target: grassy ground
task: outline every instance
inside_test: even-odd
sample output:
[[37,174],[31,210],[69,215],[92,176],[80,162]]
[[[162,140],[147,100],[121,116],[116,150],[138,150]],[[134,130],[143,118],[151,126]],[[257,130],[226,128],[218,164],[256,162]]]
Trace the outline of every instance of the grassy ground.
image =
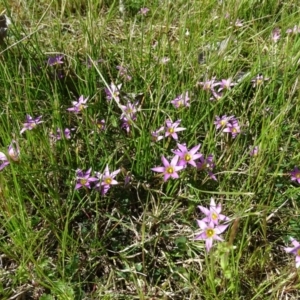
[[[299,213],[300,209],[299,184],[291,179],[290,172],[299,164],[299,89],[300,33],[286,33],[288,29],[299,24],[299,7],[294,0],[169,1],[165,0],[83,1],[39,1],[3,0],[0,8],[12,21],[6,38],[0,46],[0,130],[1,150],[11,162],[0,172],[0,299],[7,299],[295,299],[299,299],[299,279],[293,255],[286,253],[283,248],[290,245],[290,237],[300,238]],[[162,165],[161,158],[173,159],[177,142],[191,148],[201,143],[199,151],[205,158],[213,154],[216,180],[210,177],[208,169],[189,167],[179,171],[179,178],[163,181],[163,176],[150,169]],[[216,242],[208,253],[203,240],[194,240],[200,229],[196,221],[205,217],[196,206],[209,207],[211,196],[222,205],[223,213],[230,218],[227,230],[222,233],[225,242]],[[104,172],[107,165],[110,171],[120,170],[114,179],[118,182],[104,196],[93,182],[89,188],[76,188],[76,170],[91,171],[91,177]],[[237,84],[216,99],[200,83],[214,77],[218,81],[229,78]],[[151,134],[165,124],[166,119],[181,120],[178,141],[168,136],[155,142]],[[215,117],[235,115],[241,130],[235,138],[215,127]],[[122,105],[135,102],[139,108],[128,132],[121,125]],[[188,91],[191,106],[176,108],[169,102]],[[42,116],[41,123],[20,134],[27,114],[34,117]],[[122,84],[119,96],[108,101],[105,91],[113,83]],[[67,110],[82,95],[89,100],[78,114]],[[70,128],[71,139],[55,140],[56,129]],[[8,156],[8,147],[13,141],[14,153],[20,148],[20,156],[16,161]],[[48,58],[63,55],[62,64],[49,65]],[[260,74],[264,75],[262,82],[250,82]],[[252,157],[249,152],[258,145],[258,154]],[[273,38],[276,28],[280,29],[280,39]],[[127,67],[127,74],[120,72],[116,66]],[[143,6],[150,9],[145,15],[139,12]]]

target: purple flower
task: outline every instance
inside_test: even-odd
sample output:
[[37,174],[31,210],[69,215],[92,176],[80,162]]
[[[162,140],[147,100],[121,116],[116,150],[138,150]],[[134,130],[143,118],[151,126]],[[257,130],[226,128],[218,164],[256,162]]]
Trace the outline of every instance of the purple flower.
[[252,156],[256,157],[258,154],[259,150],[258,146],[257,146],[253,147],[253,148],[250,152],[250,156]]
[[[20,150],[18,145],[16,141],[14,140],[12,140],[12,141],[8,148],[8,154],[9,158],[13,160],[14,161],[19,161],[20,154]],[[0,166],[0,171],[10,164],[10,162],[7,156],[2,152],[0,152],[0,161],[2,161],[2,163]]]
[[53,56],[48,58],[47,63],[50,67],[51,66],[62,64],[64,63],[63,61],[64,55],[56,55],[58,56]]
[[86,108],[87,108],[86,102],[87,103],[89,97],[88,97],[84,99],[84,97],[85,96],[81,95],[78,100],[79,101],[72,101],[73,107],[66,109],[69,111],[76,113],[76,114],[79,113]]
[[290,172],[292,182],[293,181],[297,181],[300,185],[300,170],[296,167],[294,167],[293,171]]
[[26,121],[23,125],[23,127],[20,132],[20,134],[21,134],[27,130],[31,130],[36,127],[36,125],[41,123],[44,121],[41,121],[42,116],[41,116],[34,118],[33,118],[29,115],[26,116]]
[[122,66],[118,66],[116,67],[119,71],[119,76],[125,79],[125,80],[129,81],[133,78],[129,75],[128,76],[128,72],[127,68],[126,68]]
[[239,132],[240,134],[240,128],[237,120],[235,119],[233,120],[232,120],[226,125],[227,127],[222,131],[224,132],[231,133],[232,137],[234,138],[236,137]]
[[165,137],[172,136],[176,141],[178,138],[178,136],[176,132],[182,131],[186,129],[187,128],[178,127],[181,121],[182,120],[177,120],[177,121],[173,123],[171,120],[166,120],[165,133]]
[[300,33],[300,27],[299,27],[296,25],[293,26],[295,27],[287,29],[286,32],[288,34],[295,34]]
[[81,188],[82,187],[91,188],[91,183],[94,182],[98,181],[98,178],[94,177],[91,176],[91,168],[84,172],[80,169],[77,169],[76,172],[76,180],[77,180],[75,188],[76,190]]
[[296,240],[292,238],[291,241],[293,245],[293,247],[285,247],[284,249],[287,253],[291,253],[295,255],[296,257],[296,267],[297,269],[300,265],[300,243]]
[[105,88],[106,98],[109,101],[113,99],[118,102],[120,101],[119,94],[120,94],[119,90],[120,91],[122,84],[117,85],[117,86],[113,83],[111,83],[110,87]]
[[213,88],[211,89],[212,97],[210,97],[210,100],[213,100],[211,101],[216,100],[220,100],[222,97],[223,96],[222,93],[217,93]]
[[164,131],[164,127],[160,127],[158,130],[154,131],[151,132],[152,140],[154,142],[156,142],[163,139],[164,137],[163,135],[159,135],[160,133],[160,132]]
[[204,81],[205,82],[197,82],[197,86],[198,85],[202,86],[202,89],[208,91],[212,89],[215,83],[215,78],[217,77],[213,77],[212,79]]
[[126,130],[127,134],[128,133],[130,132],[130,128],[133,122],[136,121],[136,117],[134,115],[131,119],[130,117],[124,117],[126,116],[122,117],[121,121],[122,123],[121,128]]
[[196,235],[195,240],[205,240],[206,242],[206,249],[208,253],[212,247],[213,241],[215,240],[219,241],[223,241],[223,240],[219,235],[227,229],[228,225],[221,225],[215,226],[214,222],[207,223],[201,220],[197,220],[198,226],[200,227],[201,231],[201,232]]
[[218,82],[213,85],[215,88],[215,86],[219,86],[218,90],[216,91],[220,92],[225,89],[229,90],[232,87],[236,85],[236,83],[233,83],[231,78],[227,78],[229,79],[223,79],[219,82]]
[[110,173],[108,166],[107,164],[103,174],[99,173],[100,172],[96,173],[97,176],[100,180],[96,187],[100,188],[101,190],[102,195],[105,195],[108,191],[110,189],[111,185],[115,185],[119,183],[114,179],[116,176],[120,171],[120,169],[117,170]]
[[280,28],[276,28],[272,31],[271,38],[273,41],[274,42],[276,43],[280,38]]
[[61,129],[57,128],[56,133],[56,134],[51,133],[50,136],[56,141],[60,140],[64,137],[63,136],[67,139],[71,139],[71,130],[67,128],[63,130],[63,133]]
[[181,144],[177,143],[178,150],[171,151],[174,153],[174,154],[179,156],[179,160],[178,165],[181,166],[186,167],[188,163],[189,164],[195,167],[196,167],[196,165],[195,160],[203,156],[201,153],[197,153],[201,145],[200,144],[196,146],[189,150],[188,150],[186,146]]
[[268,81],[269,79],[270,78],[265,78],[262,74],[258,74],[256,77],[251,80],[253,88],[254,87],[256,87],[262,85],[264,81]]
[[122,105],[120,105],[120,107],[122,110],[121,120],[124,117],[128,117],[132,119],[136,118],[135,115],[139,109],[138,106],[137,108],[138,102],[135,103],[135,104],[128,102],[126,106]]
[[93,62],[96,66],[96,64],[101,63],[104,61],[103,59],[93,60],[89,58],[88,58],[85,63],[89,69],[90,68],[93,66]]
[[163,155],[161,159],[164,166],[152,168],[151,170],[155,172],[165,173],[164,174],[164,181],[166,181],[171,177],[175,179],[180,177],[179,176],[177,172],[183,169],[183,166],[178,166],[177,163],[179,159],[179,155],[175,155],[171,161],[170,164],[166,158]]
[[218,116],[216,116],[216,121],[213,123],[216,125],[216,129],[218,129],[226,127],[229,122],[234,119],[234,116],[228,116],[227,118],[227,115],[223,115],[221,118]]
[[148,14],[147,13],[151,10],[148,9],[150,8],[144,7],[139,10],[139,14],[144,15],[144,16]]
[[198,206],[202,213],[206,215],[206,217],[200,221],[202,221],[208,223],[212,222],[216,225],[218,225],[219,221],[229,221],[230,219],[226,216],[222,214],[221,213],[222,209],[221,204],[216,205],[214,198],[211,198],[210,207],[209,209],[206,208],[202,206]]
[[199,162],[197,163],[196,164],[197,168],[201,170],[206,170],[211,178],[216,181],[218,181],[217,180],[216,176],[212,173],[213,168],[214,170],[215,164],[213,162],[213,155],[209,154],[207,158],[204,158],[203,156],[199,158]]
[[97,120],[96,123],[97,126],[100,131],[104,131],[106,128],[106,123],[104,119],[100,120]]
[[185,106],[183,107],[188,107],[190,106],[189,101],[190,99],[188,95],[188,92],[186,92],[176,97],[174,100],[173,100],[169,102],[173,104],[175,108],[179,108]]

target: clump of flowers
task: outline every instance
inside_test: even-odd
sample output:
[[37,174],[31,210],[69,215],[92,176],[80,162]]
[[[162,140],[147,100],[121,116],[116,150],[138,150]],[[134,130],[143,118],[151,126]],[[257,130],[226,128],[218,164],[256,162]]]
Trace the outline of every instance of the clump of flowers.
[[149,8],[145,7],[144,7],[139,10],[139,14],[144,15],[144,16],[147,15],[150,10]]
[[43,122],[44,121],[41,121],[42,116],[41,116],[34,118],[27,114],[26,118],[26,122],[23,124],[23,128],[21,129],[20,134],[21,134],[27,130],[31,130],[35,128],[37,124],[39,124]]
[[191,105],[189,103],[190,99],[188,93],[189,92],[186,92],[176,97],[174,100],[170,101],[170,103],[174,105],[175,108],[188,107]]
[[206,217],[201,220],[197,220],[197,223],[201,230],[200,232],[196,234],[195,240],[205,240],[206,244],[206,249],[208,253],[212,247],[214,240],[219,241],[225,241],[219,235],[226,230],[229,224],[220,224],[221,220],[227,222],[231,219],[221,213],[222,207],[221,209],[221,204],[216,205],[215,200],[211,197],[210,208],[208,209],[202,206],[197,206]]
[[69,128],[65,128],[63,131],[59,128],[57,128],[56,133],[57,134],[50,133],[50,137],[55,141],[57,141],[63,139],[63,137],[66,139],[71,139],[71,130]]
[[300,184],[300,169],[299,171],[298,167],[294,167],[294,168],[290,173],[292,182],[293,181],[298,181],[296,182]]
[[293,247],[285,247],[284,249],[287,253],[291,253],[291,254],[295,255],[296,267],[297,269],[300,265],[300,244],[296,239],[292,238],[291,237],[291,241],[293,245]]
[[169,164],[169,162],[163,155],[161,159],[164,166],[152,168],[151,170],[155,172],[163,173],[164,175],[164,181],[166,181],[171,177],[175,179],[179,178],[179,176],[177,172],[183,169],[183,166],[180,166],[176,163],[178,163],[179,157],[178,155],[175,155],[171,161]]
[[10,159],[15,162],[19,161],[20,155],[20,150],[18,145],[16,141],[14,139],[9,146],[8,149],[8,156],[2,152],[0,152],[0,161],[2,161],[2,163],[0,166],[0,171],[10,164]]
[[216,116],[216,119],[214,123],[215,124],[217,129],[221,129],[223,133],[224,132],[231,133],[232,137],[235,138],[240,131],[240,127],[238,121],[234,116],[230,116],[228,117],[225,115],[224,114],[221,118],[218,116]]
[[81,95],[78,100],[79,101],[72,101],[73,106],[72,107],[67,109],[69,111],[76,113],[76,114],[81,112],[86,108],[87,108],[86,102],[87,103],[89,97],[85,98],[83,97],[85,96]]

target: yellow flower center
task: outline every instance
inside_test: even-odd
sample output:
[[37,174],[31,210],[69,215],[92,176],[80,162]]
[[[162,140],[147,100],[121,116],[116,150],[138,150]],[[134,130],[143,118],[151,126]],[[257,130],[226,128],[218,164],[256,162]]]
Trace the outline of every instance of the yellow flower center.
[[300,178],[300,173],[296,173],[295,177],[298,178]]
[[192,158],[193,157],[189,154],[186,154],[184,157],[185,161],[190,161]]
[[170,134],[174,133],[174,128],[170,128],[168,129],[169,133],[172,133]]
[[166,172],[169,174],[175,173],[174,172],[174,168],[170,166],[166,168]]
[[222,126],[225,126],[227,122],[225,121],[227,120],[221,120],[220,123]]
[[85,185],[87,182],[87,180],[85,179],[80,179],[80,183],[81,185]]
[[214,230],[215,229],[207,229],[206,232],[207,237],[209,238],[213,237],[215,233]]
[[300,256],[300,247],[298,250],[297,248],[296,255],[299,256]]
[[178,108],[179,107],[183,106],[183,103],[180,99],[177,103]]
[[217,220],[218,218],[218,214],[216,213],[212,213],[211,217],[212,217],[213,220]]
[[104,180],[105,184],[110,185],[112,181],[112,178],[109,177]]
[[35,128],[36,124],[37,123],[30,123],[30,125],[28,125],[32,128]]
[[257,79],[256,82],[257,85],[259,85],[263,83],[263,80],[261,79]]
[[237,133],[237,129],[235,128],[233,128],[232,131],[232,133]]

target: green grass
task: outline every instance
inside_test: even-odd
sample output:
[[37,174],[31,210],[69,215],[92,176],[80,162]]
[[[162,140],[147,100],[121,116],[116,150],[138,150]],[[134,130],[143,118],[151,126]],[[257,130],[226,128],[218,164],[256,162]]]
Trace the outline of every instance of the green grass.
[[[0,7],[12,20],[5,43],[0,46],[0,151],[5,153],[12,140],[16,140],[20,148],[20,162],[11,162],[0,174],[0,299],[136,299],[298,299],[300,285],[293,255],[288,254],[282,249],[290,244],[289,237],[300,238],[299,213],[299,185],[291,181],[289,172],[299,164],[299,70],[300,34],[286,34],[287,29],[299,24],[299,7],[292,0],[244,1],[157,1],[123,0],[125,11],[119,12],[119,1],[33,1],[4,1]],[[162,126],[169,117],[187,129],[178,133],[180,143],[186,143],[189,148],[201,143],[200,152],[205,156],[214,154],[216,181],[212,180],[205,171],[189,168],[180,172],[180,178],[166,181],[150,169],[161,164],[161,155],[171,159],[177,142],[167,138],[155,143],[151,141],[151,132]],[[205,241],[194,241],[195,233],[200,232],[195,220],[204,218],[196,206],[209,206],[211,196],[223,205],[223,213],[231,218],[229,229],[222,234],[225,242],[215,243],[209,254],[205,249]],[[107,164],[110,171],[121,169],[115,180],[119,181],[104,197],[95,189],[75,189],[77,169],[103,172]],[[122,106],[131,93],[137,95],[141,109],[129,133],[120,127],[121,110],[115,100],[107,101],[104,89],[112,82],[122,85],[120,98]],[[211,95],[196,83],[216,76],[217,80],[232,77],[235,82],[242,73],[247,76],[217,101],[210,101]],[[234,139],[214,128],[215,116],[236,115],[242,132]],[[20,134],[27,113],[34,117],[42,115],[43,122],[30,131]],[[192,106],[177,110],[169,102],[188,90]],[[58,128],[71,128],[72,139],[53,142],[48,136]],[[89,97],[87,108],[78,114],[66,111],[80,96]],[[64,65],[46,66],[47,57],[64,53]],[[256,88],[252,88],[251,79],[260,73],[270,79]],[[116,68],[119,64],[127,67],[131,80],[124,80]],[[281,37],[276,44],[270,36],[274,28],[281,28]],[[249,154],[253,146],[259,146],[259,155],[252,158]],[[138,13],[142,6],[151,10],[145,17]],[[96,122],[105,119],[106,130],[100,130]],[[85,61],[102,59],[88,68]],[[243,20],[243,27],[233,26],[237,19]],[[165,56],[170,59],[166,64],[160,62]],[[131,178],[130,184],[124,184],[128,174]],[[61,72],[64,76],[58,80],[56,73]]]

